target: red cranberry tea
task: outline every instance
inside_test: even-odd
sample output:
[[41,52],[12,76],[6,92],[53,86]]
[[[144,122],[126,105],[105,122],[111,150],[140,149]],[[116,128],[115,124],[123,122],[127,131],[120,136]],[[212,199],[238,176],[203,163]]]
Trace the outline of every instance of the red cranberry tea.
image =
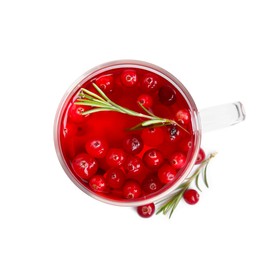
[[184,98],[180,93],[169,81],[157,74],[138,68],[120,68],[106,71],[92,78],[86,78],[78,85],[79,87],[65,104],[61,118],[60,131],[61,135],[60,140],[62,153],[66,163],[76,179],[85,187],[98,195],[108,199],[120,201],[146,198],[155,196],[172,185],[182,174],[190,161],[193,137],[190,109]]

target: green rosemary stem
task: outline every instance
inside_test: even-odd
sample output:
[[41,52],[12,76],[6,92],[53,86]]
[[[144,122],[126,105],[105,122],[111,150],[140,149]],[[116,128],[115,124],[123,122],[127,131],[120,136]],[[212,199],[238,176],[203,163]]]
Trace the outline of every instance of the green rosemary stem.
[[186,179],[184,183],[179,186],[178,189],[187,183],[191,184],[196,177],[200,174],[202,169],[206,166],[207,166],[210,160],[215,157],[217,153],[215,152],[216,153],[211,153],[208,158],[204,160],[190,177]]
[[75,103],[79,105],[90,106],[91,109],[82,113],[82,115],[86,115],[98,112],[105,111],[112,111],[121,113],[136,117],[147,119],[147,120],[129,129],[134,130],[141,129],[145,127],[152,127],[168,125],[175,125],[181,128],[185,131],[189,133],[189,132],[175,121],[170,119],[162,118],[155,115],[141,104],[139,103],[140,107],[146,112],[146,114],[140,113],[127,108],[121,106],[114,102],[94,83],[93,84],[94,87],[98,93],[98,94],[92,92],[86,89],[82,88],[79,94],[79,97]]
[[194,180],[195,178],[197,187],[200,191],[200,189],[198,185],[198,179],[200,175],[201,174],[202,174],[204,178],[203,179],[206,186],[208,187],[207,181],[206,178],[206,172],[208,164],[210,161],[217,153],[211,153],[208,158],[204,160],[190,177],[188,178],[180,185],[178,187],[173,194],[172,194],[167,198],[159,202],[159,203],[163,203],[158,210],[156,214],[162,213],[165,215],[169,212],[170,212],[169,217],[170,219],[172,215],[177,206],[181,200],[184,193],[189,187]]

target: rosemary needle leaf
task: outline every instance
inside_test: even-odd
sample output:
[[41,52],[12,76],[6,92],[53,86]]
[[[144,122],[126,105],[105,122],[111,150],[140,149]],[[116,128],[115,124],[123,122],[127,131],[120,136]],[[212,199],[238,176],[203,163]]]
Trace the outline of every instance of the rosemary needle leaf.
[[163,210],[163,207],[161,207],[157,210],[156,215],[160,214]]
[[158,210],[156,214],[158,214],[162,212],[163,212],[164,216],[167,213],[172,206],[173,201],[173,197],[171,198],[167,200],[168,199],[163,199],[161,202],[163,203],[159,209]]
[[80,105],[90,106],[97,107],[110,107],[108,103],[103,102],[99,100],[87,101],[82,100],[81,102],[81,100],[76,102],[75,103],[75,104]]
[[136,125],[135,126],[128,129],[129,131],[140,130],[144,128],[142,125],[142,123],[140,123]]
[[208,162],[205,167],[203,173],[203,179],[205,184],[208,189],[209,187],[207,179],[207,169],[209,162]]
[[111,110],[110,109],[106,107],[107,108],[100,107],[102,108],[96,108],[83,112],[82,115],[86,115],[98,112],[107,111],[113,111]]
[[107,101],[111,101],[110,100],[100,88],[94,83],[93,84],[94,87],[102,97],[104,99]]
[[153,117],[155,117],[155,115],[146,108],[139,102],[138,101],[139,106],[148,114]]
[[176,199],[175,199],[170,213],[169,217],[170,219],[174,211],[178,205],[181,200],[182,196],[182,192],[181,192],[177,195]]
[[141,130],[145,128],[149,128],[153,127],[151,128],[161,127],[167,125],[171,125],[168,123],[161,123],[150,125],[144,126],[142,125],[144,124],[140,123],[136,125],[135,126],[128,129],[128,130],[132,131],[133,130]]
[[150,120],[149,120],[142,122],[142,126],[147,127],[145,126],[150,126],[156,124],[163,123],[163,120],[161,119],[152,119]]
[[198,174],[195,178],[195,184],[197,188],[201,193],[202,191],[199,186],[199,176]]
[[[103,98],[96,94],[86,89],[83,88],[81,89],[82,93],[86,93],[84,94],[86,98],[90,99],[91,97],[94,98],[98,99],[102,101],[105,101]],[[96,86],[100,91],[102,90],[100,88]],[[87,94],[90,96],[88,97],[86,96],[88,95],[85,95]]]
[[79,105],[90,106],[94,106],[89,102],[87,102],[83,100],[84,101],[80,101],[74,102],[74,104]]
[[80,94],[79,92],[79,95],[77,96],[79,96],[77,100],[81,99],[81,98],[87,101],[92,100],[94,100],[94,97],[91,96],[83,93],[82,91]]
[[165,216],[172,208],[174,203],[173,199],[172,201],[169,202],[171,203],[166,204],[164,208],[163,213]]

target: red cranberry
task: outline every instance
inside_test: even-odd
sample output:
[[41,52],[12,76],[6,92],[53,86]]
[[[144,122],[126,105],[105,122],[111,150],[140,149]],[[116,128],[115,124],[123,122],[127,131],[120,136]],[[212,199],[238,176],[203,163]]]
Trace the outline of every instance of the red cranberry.
[[149,146],[154,147],[159,145],[163,143],[164,139],[164,132],[162,128],[160,127],[156,127],[154,128],[147,128],[143,129],[142,134],[142,139],[143,139],[145,144]]
[[148,218],[152,216],[154,214],[155,210],[155,204],[153,203],[151,203],[149,204],[137,207],[137,212],[140,216],[144,218]]
[[176,116],[176,120],[183,125],[185,125],[189,124],[190,120],[190,114],[188,109],[182,109],[178,111],[177,110]]
[[137,181],[129,180],[124,184],[123,189],[123,197],[127,199],[133,199],[137,198],[141,196],[141,188]]
[[104,192],[106,189],[106,181],[103,176],[99,175],[95,175],[90,179],[89,184],[90,187],[93,191],[98,192]]
[[150,167],[151,168],[155,168],[153,169],[160,167],[163,162],[164,162],[164,157],[160,150],[154,149],[150,149],[145,152],[143,156],[143,160],[146,166]]
[[125,160],[124,167],[126,172],[128,176],[136,176],[142,174],[144,170],[144,166],[141,159],[139,157],[135,156],[130,156]]
[[168,86],[164,86],[160,88],[158,93],[159,99],[161,103],[167,106],[169,106],[175,103],[176,101],[176,93],[173,88],[172,88]]
[[194,205],[192,204],[196,204],[199,200],[199,194],[196,190],[192,189],[189,189],[185,191],[183,195],[184,200],[189,204]]
[[126,71],[125,69],[121,75],[121,80],[124,86],[129,87],[131,87],[135,85],[137,81],[137,75],[135,70],[127,69]]
[[139,104],[139,103],[143,106],[148,109],[152,107],[153,101],[152,97],[151,96],[146,94],[144,94],[140,95],[137,99],[137,103]]
[[124,163],[125,159],[125,152],[121,149],[116,148],[112,148],[110,149],[109,149],[106,156],[106,160],[107,164],[111,167],[118,167],[122,165]]
[[187,153],[192,147],[192,140],[189,138],[183,138],[181,142],[179,143],[179,147],[183,152]]
[[159,89],[158,77],[156,75],[150,74],[146,74],[143,79],[142,81],[142,85],[141,85],[144,91],[149,92],[154,92]]
[[122,170],[118,168],[112,168],[108,170],[105,175],[106,181],[109,187],[114,189],[118,189],[122,187],[125,181],[125,176]]
[[103,75],[98,78],[97,78],[95,82],[98,87],[103,91],[106,93],[109,93],[113,91],[114,85],[113,80],[113,76],[111,75]]
[[184,167],[186,163],[186,157],[183,153],[177,152],[173,154],[169,157],[169,161],[172,166],[176,169],[180,169]]
[[84,153],[80,153],[82,154],[78,154],[72,161],[72,167],[76,175],[85,180],[89,180],[93,174],[94,175],[97,171],[98,167],[96,160],[89,155]]
[[142,185],[142,189],[146,194],[150,194],[156,192],[161,189],[163,185],[162,184],[158,178],[157,176],[151,176],[147,177],[143,182]]
[[184,131],[177,126],[175,125],[171,125],[173,126],[169,126],[165,129],[167,129],[167,133],[165,137],[166,137],[166,141],[170,143],[177,143],[183,136],[183,132],[181,131]]
[[203,160],[204,162],[204,160],[206,156],[204,151],[201,147],[200,149],[197,157],[195,164],[200,164]]
[[158,171],[158,176],[161,182],[165,184],[169,183],[169,182],[173,181],[176,175],[176,170],[171,166],[167,164],[162,165]]
[[108,149],[108,145],[107,141],[101,138],[91,138],[86,144],[85,146],[87,153],[96,158],[101,158],[105,157]]
[[68,116],[71,121],[75,123],[80,123],[84,122],[87,116],[81,114],[89,109],[89,106],[80,105],[72,104],[72,105],[69,110]]
[[141,152],[143,148],[143,143],[142,138],[138,135],[128,135],[123,141],[123,147],[126,152],[132,154],[137,154]]

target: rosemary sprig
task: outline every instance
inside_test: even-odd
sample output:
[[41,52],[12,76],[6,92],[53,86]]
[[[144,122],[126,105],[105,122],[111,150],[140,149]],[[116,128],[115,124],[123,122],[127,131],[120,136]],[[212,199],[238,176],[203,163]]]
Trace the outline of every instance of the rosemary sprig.
[[172,215],[177,206],[181,200],[184,193],[189,187],[194,180],[197,188],[201,191],[201,190],[198,183],[199,182],[199,178],[202,174],[202,177],[203,181],[207,188],[208,188],[207,176],[207,167],[210,161],[213,157],[215,157],[216,153],[211,153],[208,158],[203,161],[191,176],[186,179],[175,191],[171,196],[167,198],[160,202],[161,203],[162,203],[156,214],[163,213],[165,216],[168,212],[169,213],[169,217],[170,219]]
[[84,88],[82,88],[79,94],[79,97],[75,103],[79,105],[90,106],[91,109],[83,112],[82,115],[86,115],[98,112],[105,111],[112,111],[146,119],[146,120],[129,129],[130,130],[138,130],[147,127],[156,127],[168,125],[175,125],[181,128],[187,132],[189,132],[175,121],[170,119],[162,118],[155,115],[147,109],[140,103],[139,104],[146,114],[137,112],[126,108],[119,105],[114,102],[110,99],[108,97],[94,82],[93,84],[94,87],[98,93],[98,94],[92,92]]

